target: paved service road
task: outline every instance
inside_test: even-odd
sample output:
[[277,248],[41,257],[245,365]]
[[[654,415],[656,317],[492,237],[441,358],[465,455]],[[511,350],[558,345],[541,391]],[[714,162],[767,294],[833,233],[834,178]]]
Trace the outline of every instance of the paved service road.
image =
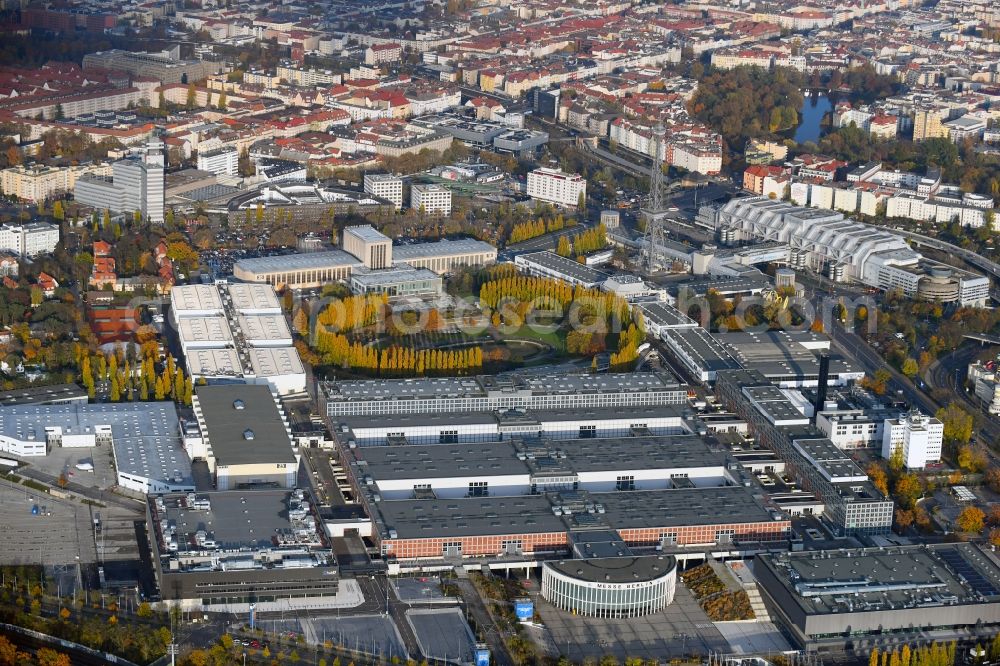
[[903,392],[903,398],[911,405],[916,407],[925,413],[933,415],[939,407],[936,402],[916,387],[908,378],[885,362],[861,337],[845,329],[835,322],[827,332],[833,338],[833,343],[846,357],[857,360],[868,375],[873,375],[876,370],[883,369],[889,372],[893,381]]
[[459,589],[463,599],[466,603],[467,615],[484,634],[486,642],[491,652],[492,663],[496,666],[514,666],[513,660],[505,645],[503,637],[488,611],[479,592],[470,579],[460,577],[453,581]]
[[926,383],[935,389],[947,390],[959,405],[976,416],[981,435],[988,445],[1000,446],[1000,420],[986,412],[975,395],[966,391],[964,387],[968,366],[983,349],[980,345],[966,343],[957,350],[933,363],[925,374]]

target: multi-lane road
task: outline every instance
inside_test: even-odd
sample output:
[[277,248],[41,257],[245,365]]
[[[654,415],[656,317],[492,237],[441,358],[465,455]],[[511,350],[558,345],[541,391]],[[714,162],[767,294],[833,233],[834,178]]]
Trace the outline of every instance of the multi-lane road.
[[925,374],[925,381],[931,388],[948,390],[954,401],[978,418],[976,419],[981,441],[985,441],[988,445],[1000,445],[1000,420],[986,413],[975,396],[966,391],[964,385],[968,367],[982,348],[974,344],[966,343],[957,350],[933,363]]

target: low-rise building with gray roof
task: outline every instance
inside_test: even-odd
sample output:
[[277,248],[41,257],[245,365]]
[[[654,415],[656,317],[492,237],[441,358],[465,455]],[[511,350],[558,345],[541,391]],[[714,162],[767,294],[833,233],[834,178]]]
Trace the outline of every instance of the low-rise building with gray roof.
[[762,596],[772,616],[798,648],[810,651],[826,650],[841,651],[848,645],[868,651],[869,647],[883,643],[887,636],[896,644],[912,644],[932,634],[937,641],[970,640],[970,631],[983,629],[985,635],[994,635],[1000,622],[1000,570],[994,557],[972,542],[928,545],[848,549],[758,555],[753,569],[762,591]]
[[169,402],[137,402],[113,404],[92,404],[78,403],[42,405],[16,405],[0,407],[0,450],[20,456],[45,456],[53,447],[74,448],[88,448],[110,446],[113,454],[118,486],[134,492],[149,493],[194,490],[191,462],[182,444],[179,422],[174,404]]

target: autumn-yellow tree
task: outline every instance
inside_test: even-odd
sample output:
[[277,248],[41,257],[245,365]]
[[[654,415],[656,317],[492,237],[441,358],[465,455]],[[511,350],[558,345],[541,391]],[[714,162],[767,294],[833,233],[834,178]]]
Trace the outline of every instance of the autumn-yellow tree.
[[978,533],[982,531],[984,526],[985,516],[984,512],[976,506],[968,506],[960,513],[956,519],[956,525],[961,532],[974,533]]

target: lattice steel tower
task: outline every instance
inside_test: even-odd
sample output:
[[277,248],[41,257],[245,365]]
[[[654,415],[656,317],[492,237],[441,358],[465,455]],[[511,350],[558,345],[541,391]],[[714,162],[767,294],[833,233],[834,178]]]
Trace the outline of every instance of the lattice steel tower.
[[650,172],[650,188],[647,205],[640,211],[645,223],[644,245],[645,257],[644,267],[648,274],[653,274],[658,264],[665,265],[665,260],[661,249],[666,239],[667,232],[663,222],[667,212],[664,202],[665,179],[663,172],[666,130],[661,121],[654,129],[652,139],[653,147],[652,164]]

